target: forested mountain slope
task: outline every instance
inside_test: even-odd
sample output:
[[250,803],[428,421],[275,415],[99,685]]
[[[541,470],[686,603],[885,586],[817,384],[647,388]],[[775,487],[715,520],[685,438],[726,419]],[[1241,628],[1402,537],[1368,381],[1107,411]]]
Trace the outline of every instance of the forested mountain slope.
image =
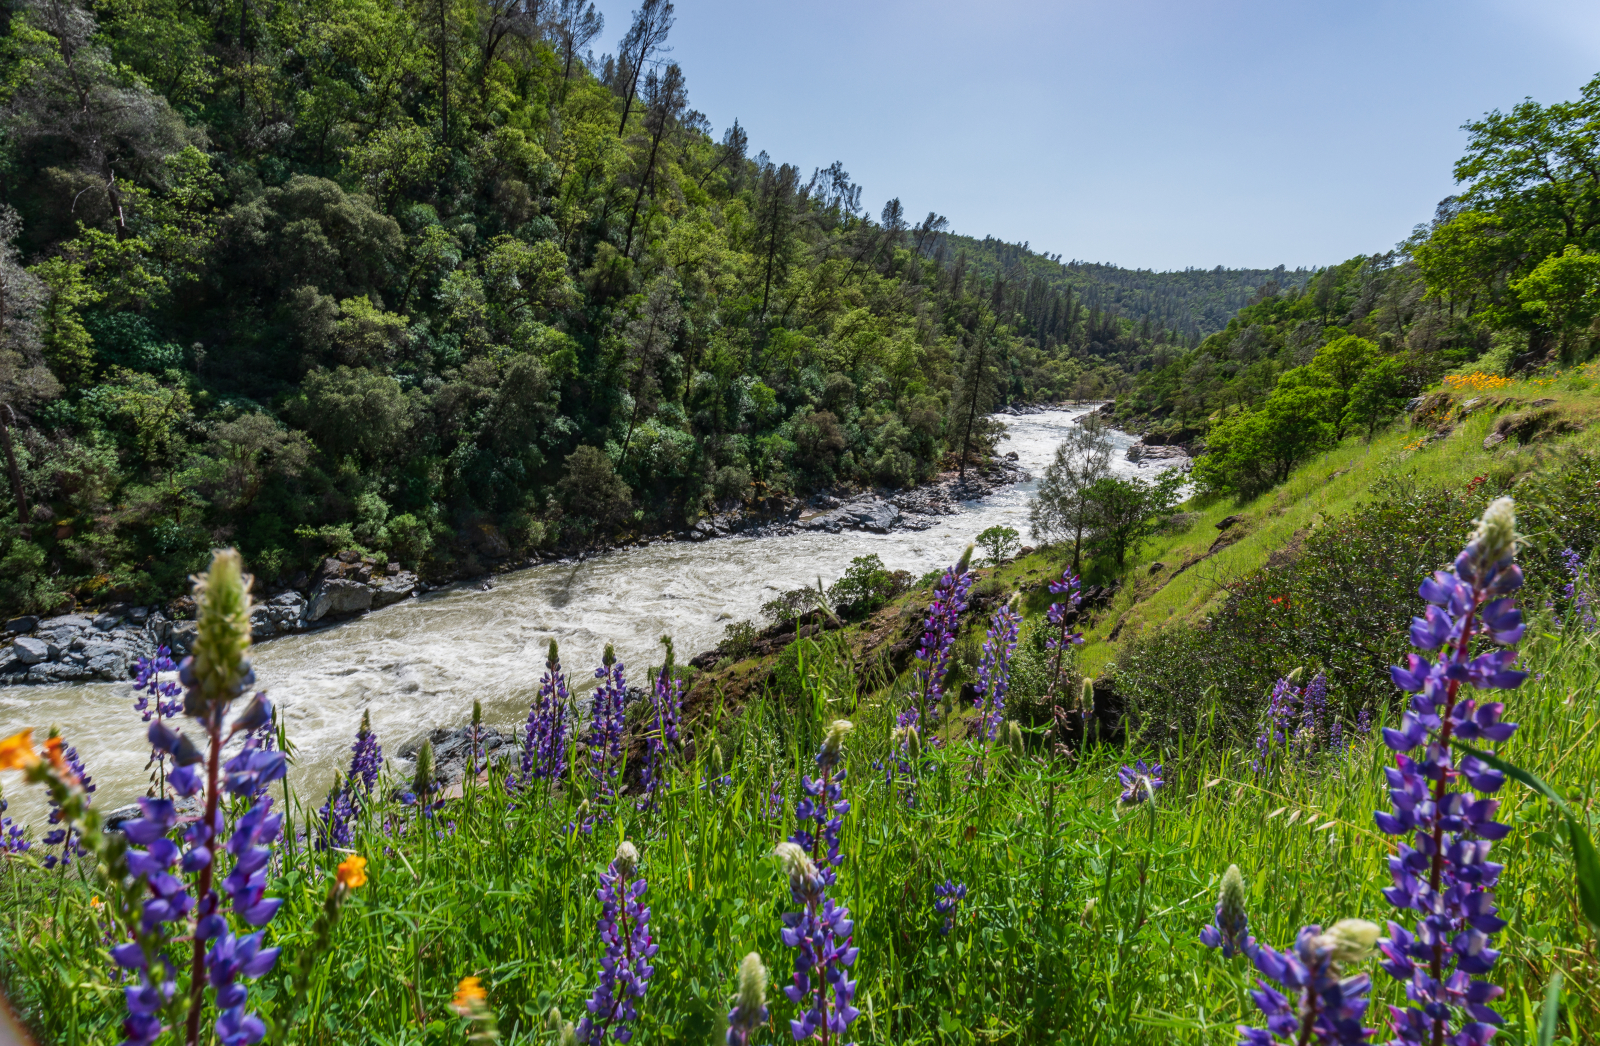
[[[601,60],[606,27],[591,3],[452,0],[440,5],[295,0],[275,6],[25,0],[0,6],[3,130],[0,146],[0,399],[13,462],[0,507],[0,603],[12,609],[171,593],[217,543],[236,543],[264,577],[285,576],[333,549],[361,545],[447,572],[476,567],[473,558],[680,526],[719,504],[766,499],[841,481],[902,487],[949,463],[971,426],[954,424],[1005,401],[1115,393],[1147,344],[1221,322],[1214,308],[1197,321],[1157,278],[1094,266],[1073,310],[1057,297],[1051,317],[1031,259],[908,221],[897,199],[870,213],[842,164],[809,174],[758,153],[738,123],[718,137],[690,103],[688,74],[668,58],[672,4],[647,1]],[[1121,314],[1171,326],[1143,336]],[[1254,277],[1229,275],[1223,305]]]

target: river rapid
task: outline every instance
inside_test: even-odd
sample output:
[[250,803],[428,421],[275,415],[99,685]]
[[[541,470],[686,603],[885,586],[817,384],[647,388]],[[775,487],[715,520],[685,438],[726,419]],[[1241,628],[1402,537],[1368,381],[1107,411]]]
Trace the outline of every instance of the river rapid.
[[[349,761],[349,747],[365,710],[387,753],[439,726],[454,728],[469,718],[474,698],[483,702],[485,721],[506,729],[525,720],[551,637],[559,641],[562,663],[575,687],[588,681],[608,641],[635,675],[662,657],[658,637],[670,633],[681,660],[717,645],[728,622],[759,617],[759,606],[781,591],[838,579],[854,557],[877,554],[888,567],[920,575],[952,563],[979,532],[993,525],[1012,526],[1028,541],[1027,504],[1067,427],[1086,407],[1020,416],[998,415],[1006,430],[997,451],[1014,453],[1031,478],[968,503],[923,531],[806,533],[777,537],[730,537],[701,542],[666,542],[620,550],[578,562],[552,563],[500,575],[488,592],[473,582],[432,592],[320,632],[276,638],[252,651],[259,686],[271,692],[297,752],[290,778],[300,796],[319,796]],[[0,738],[29,726],[41,737],[54,724],[77,750],[97,786],[96,803],[107,810],[143,794],[146,786],[144,726],[132,708],[131,682],[0,687]],[[12,780],[9,814],[42,830],[44,801]],[[1114,470],[1121,475],[1152,475],[1125,457],[1135,437],[1113,430]]]

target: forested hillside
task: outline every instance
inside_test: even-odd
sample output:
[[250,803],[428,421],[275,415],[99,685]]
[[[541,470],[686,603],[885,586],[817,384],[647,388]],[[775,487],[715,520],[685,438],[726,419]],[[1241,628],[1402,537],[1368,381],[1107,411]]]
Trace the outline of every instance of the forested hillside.
[[0,601],[8,610],[171,594],[217,543],[236,543],[263,577],[287,576],[332,550],[360,545],[448,574],[530,550],[682,526],[720,504],[751,503],[836,482],[906,486],[950,463],[972,415],[1005,401],[1114,394],[1153,347],[1206,333],[1258,274],[1130,274],[1106,267],[1067,267],[908,219],[897,199],[870,212],[842,163],[809,174],[751,147],[738,122],[718,136],[691,104],[689,73],[668,59],[672,4],[651,0],[610,34],[591,3],[487,0],[190,5],[168,0],[32,0],[0,7],[4,51],[0,151],[0,416],[10,449],[0,534]]

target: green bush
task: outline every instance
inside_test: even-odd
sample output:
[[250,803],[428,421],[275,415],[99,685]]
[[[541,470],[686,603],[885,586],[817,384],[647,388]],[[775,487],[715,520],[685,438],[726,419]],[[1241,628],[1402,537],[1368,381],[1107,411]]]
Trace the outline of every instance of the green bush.
[[863,619],[905,590],[911,578],[908,572],[902,571],[889,572],[876,553],[867,556],[854,558],[843,576],[827,590],[828,599],[840,616],[853,620]]

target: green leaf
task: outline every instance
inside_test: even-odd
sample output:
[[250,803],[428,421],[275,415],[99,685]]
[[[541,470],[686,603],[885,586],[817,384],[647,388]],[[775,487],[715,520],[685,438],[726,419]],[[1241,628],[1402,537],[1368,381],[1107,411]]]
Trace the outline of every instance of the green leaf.
[[1573,816],[1568,814],[1566,819],[1569,841],[1574,860],[1580,906],[1592,926],[1600,928],[1600,858],[1589,835]]
[[1554,971],[1550,980],[1541,1012],[1537,1042],[1537,1046],[1552,1046],[1557,1029],[1559,1005],[1563,981],[1562,973]]
[[1526,785],[1555,804],[1564,817],[1570,850],[1574,861],[1576,882],[1580,907],[1593,927],[1600,929],[1600,858],[1586,829],[1565,799],[1537,776],[1491,754],[1479,751],[1458,741],[1453,741],[1455,747],[1482,760],[1489,765]]

